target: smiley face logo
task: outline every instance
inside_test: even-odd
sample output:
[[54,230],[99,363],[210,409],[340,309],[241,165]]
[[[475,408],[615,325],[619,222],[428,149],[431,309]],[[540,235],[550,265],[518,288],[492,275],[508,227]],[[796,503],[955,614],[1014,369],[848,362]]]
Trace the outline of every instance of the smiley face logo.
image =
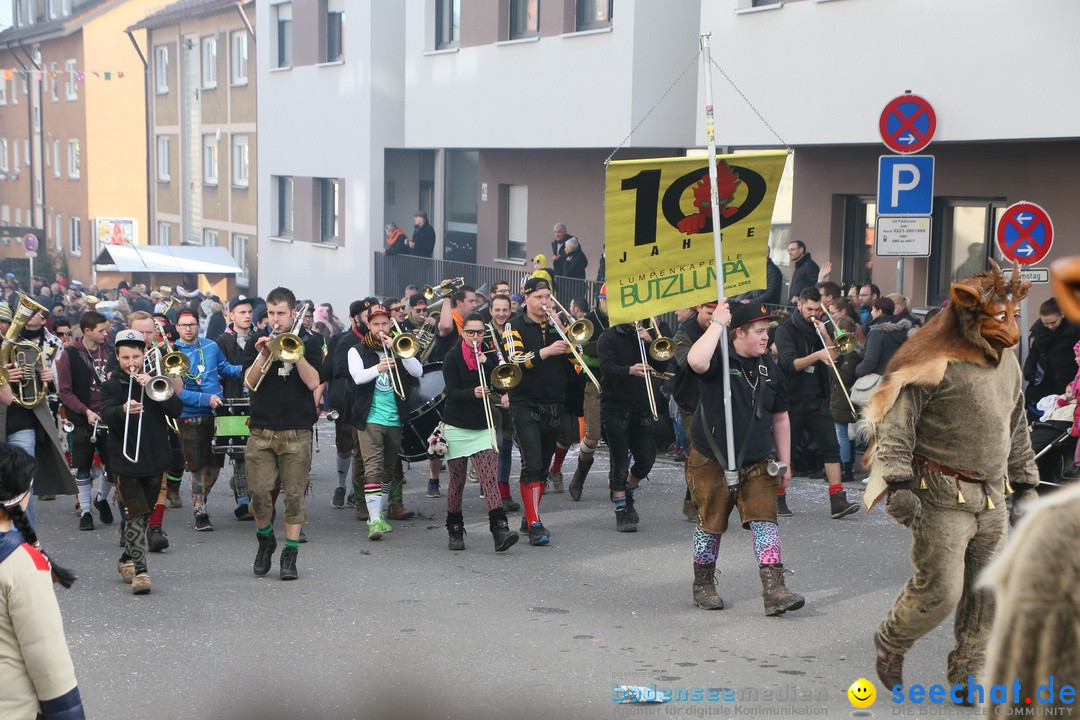
[[860,678],[849,687],[847,692],[849,700],[854,707],[864,709],[872,705],[876,698],[876,690],[875,686],[864,678]]

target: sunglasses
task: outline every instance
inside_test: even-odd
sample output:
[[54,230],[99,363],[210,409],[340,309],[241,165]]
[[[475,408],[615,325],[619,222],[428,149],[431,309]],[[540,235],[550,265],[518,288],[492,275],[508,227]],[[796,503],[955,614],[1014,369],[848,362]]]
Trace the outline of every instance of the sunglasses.
[[56,334],[60,337],[69,337],[73,334],[69,331],[70,332],[65,332],[61,331]]
[[393,306],[389,308],[390,313],[391,312],[399,312],[404,310],[404,306]]

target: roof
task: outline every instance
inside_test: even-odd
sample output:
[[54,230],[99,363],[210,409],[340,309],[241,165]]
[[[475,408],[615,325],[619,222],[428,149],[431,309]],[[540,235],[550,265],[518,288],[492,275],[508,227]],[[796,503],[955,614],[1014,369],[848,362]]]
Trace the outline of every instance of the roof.
[[248,5],[252,0],[179,0],[168,5],[128,28],[128,31],[143,29],[154,29],[176,25],[184,21],[205,17],[223,12],[235,10],[238,5]]
[[235,275],[244,273],[227,249],[218,247],[186,246],[142,246],[108,245],[103,248],[95,260],[96,269],[100,272],[163,273],[190,273]]
[[120,0],[88,0],[73,8],[71,16],[17,27],[11,26],[0,34],[0,43],[16,42],[20,40],[28,40],[50,35],[66,36],[75,30],[81,29],[82,25],[87,21],[92,13],[103,6],[119,4]]

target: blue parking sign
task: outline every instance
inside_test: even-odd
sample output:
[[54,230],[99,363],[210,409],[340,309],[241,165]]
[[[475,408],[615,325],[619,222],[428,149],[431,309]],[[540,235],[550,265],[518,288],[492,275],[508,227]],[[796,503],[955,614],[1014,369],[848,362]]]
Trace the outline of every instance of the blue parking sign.
[[888,155],[879,157],[879,168],[877,202],[877,215],[931,215],[933,206],[934,155],[910,155],[906,156]]

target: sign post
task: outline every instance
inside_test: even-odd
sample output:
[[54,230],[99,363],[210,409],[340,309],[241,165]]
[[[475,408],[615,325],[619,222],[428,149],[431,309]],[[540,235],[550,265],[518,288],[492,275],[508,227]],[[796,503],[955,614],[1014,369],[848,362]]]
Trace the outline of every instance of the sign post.
[[[999,248],[1006,259],[1013,260],[1026,267],[1038,262],[1045,258],[1052,246],[1054,232],[1052,222],[1046,210],[1032,202],[1017,202],[1005,209],[996,227],[996,237]],[[1021,302],[1021,357],[1026,358],[1028,350],[1028,301],[1026,297]]]
[[33,279],[34,275],[33,266],[34,260],[37,256],[38,242],[37,238],[33,233],[28,233],[22,238],[29,264],[29,273],[30,287],[33,288]]

